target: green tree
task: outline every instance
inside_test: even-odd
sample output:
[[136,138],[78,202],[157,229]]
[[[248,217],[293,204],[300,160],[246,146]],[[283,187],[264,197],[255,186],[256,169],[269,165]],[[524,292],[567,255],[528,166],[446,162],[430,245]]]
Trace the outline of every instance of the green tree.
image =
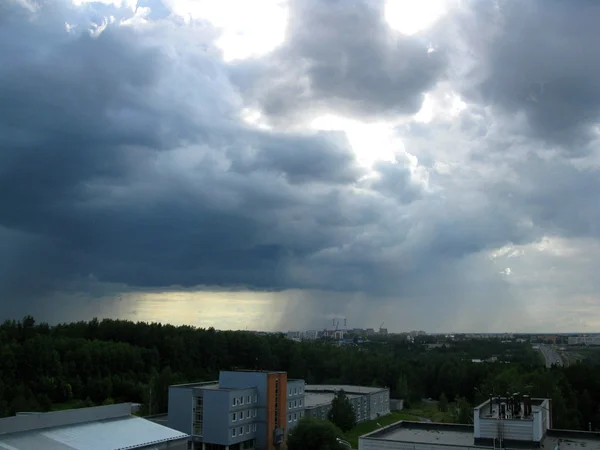
[[339,390],[335,395],[332,401],[331,408],[328,414],[328,419],[344,432],[353,428],[356,424],[354,408],[343,390]]
[[287,438],[287,450],[343,450],[344,448],[337,440],[343,438],[342,432],[332,423],[328,421],[319,420],[310,416],[306,416],[299,421],[297,425],[289,434]]
[[403,374],[401,374],[398,379],[397,384],[396,391],[396,395],[401,399],[407,399],[409,394],[408,383],[406,376]]
[[442,393],[439,398],[439,404],[438,402],[439,410],[442,412],[447,412],[448,408],[448,401],[447,397],[445,393]]
[[473,410],[471,406],[465,398],[461,397],[457,397],[456,402],[455,400],[456,405],[457,415],[457,422],[461,424],[468,424],[472,423],[473,419],[472,418]]

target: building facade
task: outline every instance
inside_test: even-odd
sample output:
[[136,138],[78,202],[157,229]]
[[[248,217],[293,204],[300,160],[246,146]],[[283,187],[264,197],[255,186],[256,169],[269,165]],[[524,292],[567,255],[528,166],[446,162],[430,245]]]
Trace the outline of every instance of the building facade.
[[306,414],[326,420],[336,393],[343,390],[353,406],[358,423],[377,418],[390,412],[389,389],[383,388],[343,385],[306,385],[302,379],[288,379],[286,372],[244,371],[221,371],[218,381],[170,386],[167,424],[171,428],[190,435],[193,449],[212,450],[275,450],[280,449],[288,434]]
[[169,405],[168,426],[182,432],[190,434],[194,449],[211,450],[240,450],[257,449],[274,450],[280,448],[287,434],[303,415],[304,395],[304,380],[288,380],[286,372],[240,371],[221,371],[218,382],[196,383],[171,386],[169,390]]
[[600,336],[596,335],[590,336],[572,336],[568,337],[568,345],[576,345],[595,346],[600,345]]
[[385,388],[344,385],[306,385],[305,389],[306,395],[305,401],[306,405],[305,414],[321,419],[326,419],[336,392],[343,390],[353,407],[357,424],[358,423],[374,419],[390,413],[390,402],[389,389]]

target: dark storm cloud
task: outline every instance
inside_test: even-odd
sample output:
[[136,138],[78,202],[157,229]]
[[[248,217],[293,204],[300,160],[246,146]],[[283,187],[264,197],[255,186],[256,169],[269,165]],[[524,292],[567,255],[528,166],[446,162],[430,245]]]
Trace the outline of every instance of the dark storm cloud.
[[[469,168],[454,175],[426,177],[418,184],[409,160],[376,163],[367,178],[341,133],[259,130],[239,120],[245,103],[255,101],[272,122],[289,122],[313,109],[366,118],[418,111],[424,92],[434,85],[445,69],[442,53],[428,53],[426,43],[390,32],[382,20],[380,3],[327,1],[293,3],[288,41],[271,55],[233,69],[242,92],[229,80],[230,72],[212,43],[217,33],[208,25],[196,22],[183,26],[170,19],[132,28],[111,23],[95,38],[85,33],[89,13],[101,24],[107,12],[101,9],[46,8],[34,15],[10,13],[0,27],[0,241],[0,298],[38,299],[43,292],[62,289],[84,291],[87,283],[145,290],[201,286],[236,288],[320,290],[362,298],[357,318],[381,301],[426,312],[444,302],[444,313],[513,299],[505,283],[485,259],[485,251],[510,243],[531,242],[544,232],[522,222],[523,204],[542,204],[539,187],[526,193],[493,184],[519,198],[510,200],[486,189],[486,176],[464,176]],[[477,119],[461,121],[466,140],[438,143],[439,132],[448,128],[422,125],[421,136],[433,150],[426,170],[432,171],[438,158],[470,139],[479,142],[489,134],[489,123]],[[321,314],[319,301],[304,303],[313,315]],[[76,24],[75,31],[67,34],[64,22]],[[489,286],[495,292],[483,299]]]
[[494,185],[490,195],[511,199],[511,205],[521,217],[530,220],[548,235],[583,238],[600,238],[600,205],[596,200],[596,193],[600,191],[600,171],[595,165],[578,167],[569,161],[561,160],[550,160],[531,154],[523,161],[515,165],[514,170],[517,178]]
[[[175,53],[167,46],[159,47],[160,37],[183,41],[203,35],[171,35],[172,27],[156,25],[148,39],[143,30],[110,24],[95,38],[82,29],[69,35],[64,28],[65,19],[76,21],[67,7],[57,11],[46,6],[31,16],[16,8],[0,31],[1,58],[0,73],[0,196],[3,245],[11,246],[3,255],[16,255],[11,270],[2,273],[14,281],[3,284],[3,298],[31,297],[30,286],[39,285],[41,290],[59,288],[72,278],[83,279],[92,274],[99,281],[141,286],[201,285],[252,286],[266,289],[289,287],[288,264],[328,246],[340,244],[354,228],[377,218],[374,206],[356,201],[344,190],[362,174],[344,139],[337,133],[285,134],[252,131],[238,122],[235,92],[224,79],[222,65],[206,47],[212,47],[211,41]],[[31,277],[36,283],[23,283]]]
[[472,69],[456,83],[469,101],[491,105],[510,115],[525,113],[529,130],[521,130],[547,143],[561,145],[570,153],[578,154],[588,151],[586,145],[600,116],[600,50],[594,43],[600,41],[600,3],[586,0],[567,1],[555,0],[543,0],[516,2],[502,0],[497,2],[469,2],[470,9],[452,17],[454,26],[460,30],[469,63],[456,62]]
[[270,56],[261,60],[241,63],[231,72],[250,103],[256,106],[275,123],[281,123],[307,114],[314,117],[315,113],[330,113],[371,118],[387,115],[410,114],[418,111],[423,101],[423,94],[434,85],[443,72],[445,65],[443,54],[436,52],[428,52],[428,41],[418,37],[408,37],[394,31],[387,25],[383,13],[383,1],[373,0],[291,1],[286,42]]

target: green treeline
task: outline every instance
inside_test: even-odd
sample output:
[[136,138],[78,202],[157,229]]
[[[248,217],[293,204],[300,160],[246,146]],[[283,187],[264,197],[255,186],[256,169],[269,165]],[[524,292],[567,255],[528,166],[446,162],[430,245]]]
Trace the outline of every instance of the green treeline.
[[[587,429],[590,422],[593,429],[600,429],[600,359],[592,358],[571,367],[544,369],[538,352],[528,344],[495,341],[469,340],[454,342],[450,348],[428,348],[426,343],[411,343],[400,337],[388,337],[383,341],[341,347],[322,341],[297,343],[281,336],[157,324],[139,323],[117,320],[96,320],[51,326],[37,323],[29,316],[20,321],[8,321],[0,326],[0,416],[11,415],[18,411],[39,411],[125,401],[144,403],[144,414],[166,412],[169,385],[181,382],[215,380],[220,370],[245,369],[270,369],[287,371],[292,378],[303,378],[309,383],[335,383],[388,386],[394,397],[404,398],[409,402],[429,398],[474,405],[491,395],[518,392],[552,398],[554,428]],[[471,359],[485,359],[498,355],[498,363],[472,363]]]

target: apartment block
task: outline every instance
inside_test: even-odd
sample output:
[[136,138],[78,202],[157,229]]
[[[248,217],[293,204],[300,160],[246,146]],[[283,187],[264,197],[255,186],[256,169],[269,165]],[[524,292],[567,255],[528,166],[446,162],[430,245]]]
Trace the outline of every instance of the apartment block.
[[191,435],[192,449],[213,450],[246,450],[255,449],[274,450],[280,448],[289,432],[303,415],[304,395],[304,380],[288,380],[286,372],[246,371],[221,371],[218,381],[203,383],[195,383],[171,386],[169,390],[169,403],[168,426],[172,428]]

